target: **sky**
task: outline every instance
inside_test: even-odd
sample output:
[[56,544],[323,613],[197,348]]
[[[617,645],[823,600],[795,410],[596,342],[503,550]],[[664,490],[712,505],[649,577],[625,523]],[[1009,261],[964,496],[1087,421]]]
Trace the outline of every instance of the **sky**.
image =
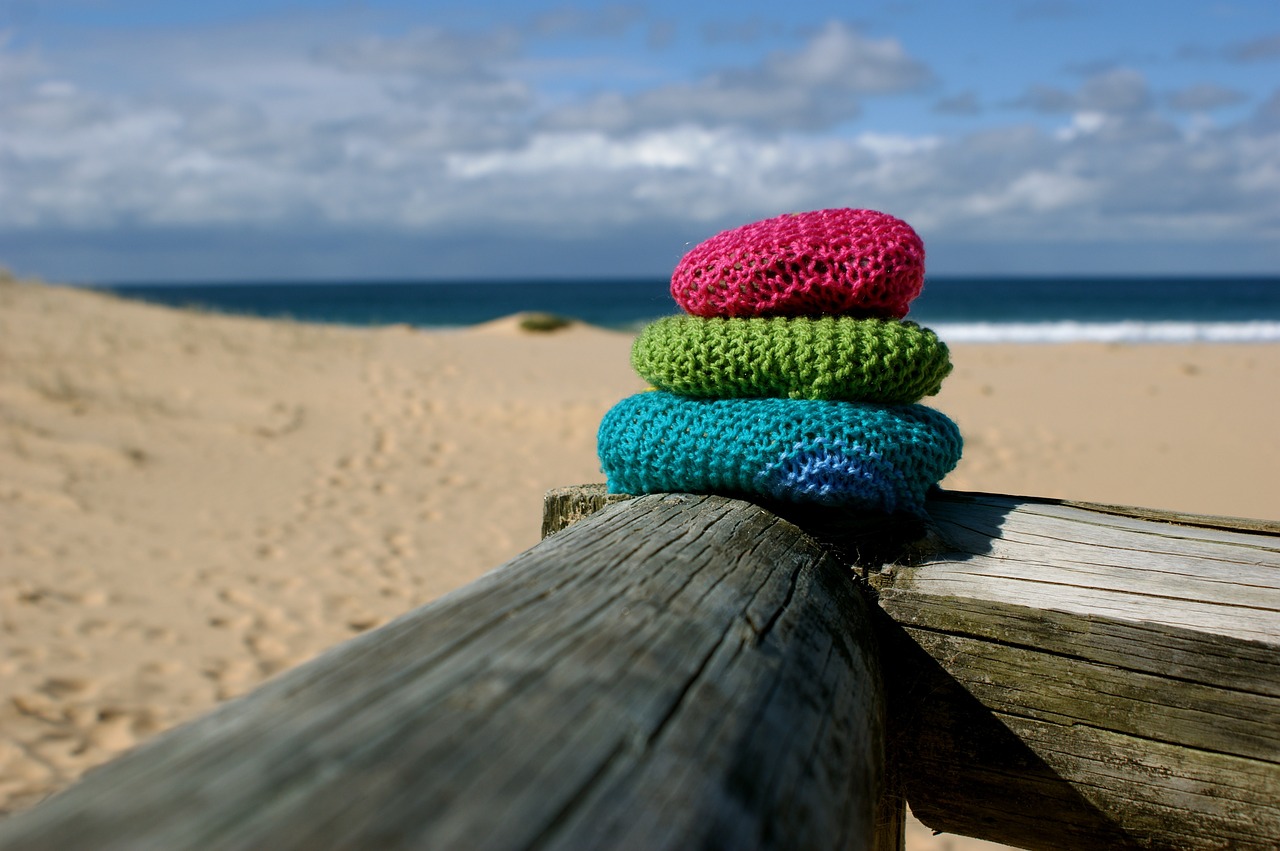
[[916,2],[602,2],[329,0],[0,0],[0,263],[18,273],[69,282],[634,277],[666,276],[689,247],[721,230],[787,212],[837,207],[882,209],[910,222],[925,240],[930,275],[1280,274],[1280,3],[1275,0],[920,0]]

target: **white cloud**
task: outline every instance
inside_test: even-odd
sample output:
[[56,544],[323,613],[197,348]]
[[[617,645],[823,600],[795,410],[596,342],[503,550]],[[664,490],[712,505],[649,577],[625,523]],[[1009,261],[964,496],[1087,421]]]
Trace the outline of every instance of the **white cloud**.
[[895,93],[918,89],[932,80],[932,72],[922,63],[909,55],[895,38],[872,39],[839,22],[830,22],[811,39],[800,52],[792,53],[779,52],[767,57],[760,75],[760,82],[782,81],[794,84],[846,91],[862,95]]
[[450,174],[463,178],[489,177],[502,174],[543,175],[569,171],[618,171],[636,169],[657,170],[717,168],[719,143],[723,142],[723,134],[695,127],[684,127],[672,131],[652,132],[624,139],[616,139],[599,132],[555,132],[535,135],[524,148],[514,151],[496,151],[480,153],[456,153],[446,156],[446,164]]
[[1070,141],[1077,138],[1098,133],[1106,125],[1107,117],[1102,113],[1091,111],[1081,111],[1072,115],[1069,125],[1058,130],[1054,136],[1061,141]]
[[[619,138],[592,131],[560,131],[538,134],[520,150],[450,156],[450,173],[470,186],[473,196],[504,201],[485,205],[499,216],[535,225],[553,210],[555,221],[590,226],[600,221],[625,222],[670,218],[705,221],[749,210],[766,214],[780,205],[809,203],[813,195],[811,176],[815,171],[848,169],[852,165],[872,166],[872,158],[847,144],[830,140],[790,139],[766,141],[743,131],[685,126]],[[541,203],[534,207],[509,201],[539,195]]]
[[1089,181],[1075,175],[1034,170],[1023,174],[993,192],[977,192],[964,200],[964,205],[972,215],[983,216],[1023,211],[1042,213],[1077,205],[1097,195],[1095,186]]
[[933,76],[894,39],[872,39],[845,25],[832,22],[795,50],[689,80],[583,98],[542,89],[519,38],[506,31],[462,37],[440,30],[418,30],[402,38],[332,39],[316,44],[241,39],[159,47],[168,75],[157,75],[138,44],[97,46],[92,68],[115,67],[148,85],[96,78],[65,57],[36,56],[0,42],[0,229],[255,226],[259,229],[325,227],[520,234],[615,233],[622,240],[629,228],[727,226],[782,211],[846,205],[881,208],[903,216],[931,236],[953,239],[1074,240],[1280,238],[1280,93],[1236,125],[1181,128],[1162,108],[1223,102],[1229,90],[1190,87],[1173,100],[1153,97],[1144,75],[1124,68],[1092,74],[1074,90],[1029,88],[1021,105],[1053,113],[1041,125],[1001,125],[987,112],[984,129],[967,135],[891,132],[891,125],[843,125],[869,96],[918,96]]
[[924,64],[910,56],[896,39],[872,39],[839,22],[829,22],[797,51],[771,53],[755,66],[723,70],[692,82],[668,85],[632,94],[609,93],[550,112],[543,121],[546,127],[558,129],[599,129],[617,134],[692,123],[721,127],[739,127],[768,132],[789,130],[820,131],[854,119],[861,111],[861,97],[916,91],[931,83],[933,74]]
[[915,136],[869,132],[864,132],[856,136],[854,140],[859,146],[881,157],[888,158],[926,152],[937,149],[944,141],[938,136]]

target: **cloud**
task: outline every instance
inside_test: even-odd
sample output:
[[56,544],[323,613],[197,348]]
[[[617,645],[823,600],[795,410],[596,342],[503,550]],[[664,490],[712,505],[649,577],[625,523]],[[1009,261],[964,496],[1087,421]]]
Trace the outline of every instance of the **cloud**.
[[522,42],[513,30],[503,29],[478,35],[447,31],[437,28],[422,28],[400,38],[369,36],[316,49],[313,54],[320,62],[350,73],[383,74],[407,74],[419,77],[452,81],[484,80],[493,79],[492,65],[497,61],[513,58],[519,51]]
[[1130,114],[1144,110],[1151,105],[1151,97],[1145,77],[1140,73],[1131,69],[1118,68],[1091,77],[1084,82],[1077,95],[1078,107],[1085,110],[1114,114]]
[[898,40],[868,38],[839,22],[829,22],[796,52],[773,52],[756,65],[717,72],[690,83],[673,84],[632,94],[612,92],[551,112],[543,121],[544,128],[560,130],[593,129],[617,134],[685,124],[770,131],[795,130],[816,131],[834,127],[858,116],[862,97],[917,91],[933,82],[933,73],[922,63],[908,55]]
[[[631,244],[631,234],[647,234],[650,246],[703,238],[720,229],[787,210],[863,205],[907,217],[929,239],[958,244],[1109,243],[1209,245],[1230,240],[1280,241],[1280,92],[1259,105],[1247,119],[1221,125],[1169,117],[1171,110],[1205,111],[1228,105],[1240,93],[1207,83],[1156,96],[1140,71],[1110,67],[1090,74],[1073,87],[1030,86],[1016,104],[1037,114],[1024,124],[983,109],[978,92],[965,91],[932,102],[943,114],[984,115],[983,130],[960,135],[891,131],[894,124],[848,122],[871,96],[917,98],[923,112],[937,82],[928,67],[893,39],[873,39],[842,23],[829,23],[794,48],[675,83],[648,84],[640,74],[628,90],[587,96],[553,90],[530,64],[532,27],[471,34],[426,27],[397,37],[353,38],[344,34],[234,33],[184,40],[99,42],[78,53],[37,54],[0,42],[0,240],[12,245],[54,245],[39,234],[92,234],[104,252],[110,232],[206,246],[209,258],[253,232],[258,247],[287,235],[326,234],[325,245],[384,245],[372,234],[396,234],[394,256],[429,258],[405,250],[416,234],[428,245],[569,244]],[[450,256],[464,269],[465,251]]]
[[634,29],[643,30],[646,45],[652,50],[662,50],[670,46],[676,37],[679,25],[673,20],[652,18],[645,6],[637,4],[610,3],[596,8],[562,6],[536,15],[520,27],[524,35],[538,39],[584,39],[616,40],[625,36]]
[[1191,112],[1205,112],[1220,109],[1247,101],[1247,96],[1238,90],[1225,87],[1210,83],[1200,83],[1172,92],[1167,99],[1170,107],[1178,111]]
[[1038,85],[1030,86],[1023,95],[1013,101],[1010,105],[1044,113],[1093,112],[1114,115],[1135,114],[1147,110],[1152,104],[1152,97],[1145,78],[1139,71],[1126,68],[1115,68],[1089,75],[1074,93],[1057,88]]
[[1228,46],[1223,52],[1225,57],[1233,61],[1245,63],[1275,60],[1280,58],[1280,32],[1266,36]]
[[1280,130],[1280,89],[1275,89],[1265,101],[1260,104],[1253,117],[1253,125],[1258,129],[1264,131],[1275,131]]
[[503,174],[535,174],[613,171],[632,169],[651,170],[682,170],[721,169],[728,166],[728,162],[718,162],[719,155],[727,149],[730,139],[722,133],[697,128],[680,128],[673,131],[651,132],[622,139],[613,138],[598,132],[539,133],[522,149],[512,151],[460,152],[449,155],[446,159],[450,174],[467,179]]
[[[530,86],[502,67],[520,54],[520,43],[508,30],[473,36],[425,28],[402,37],[334,40],[320,46],[219,34],[177,48],[169,39],[145,50],[135,41],[95,44],[88,65],[115,68],[124,76],[150,74],[147,90],[75,72],[75,60],[23,72],[0,103],[0,227],[146,225],[271,224],[314,222],[422,222],[437,219],[436,204],[448,202],[448,186],[441,184],[445,154],[456,149],[520,144],[525,138],[534,96]],[[12,51],[0,50],[0,69],[15,65]],[[164,77],[154,75],[155,66],[168,69]]]
[[1036,84],[1031,86],[1020,96],[1009,103],[1010,106],[1027,109],[1038,112],[1050,114],[1071,112],[1078,108],[1078,103],[1075,96],[1062,89],[1043,85]]
[[48,71],[47,66],[34,51],[28,49],[20,50],[13,46],[14,38],[12,31],[0,29],[0,94],[13,90],[38,75]]
[[964,206],[971,215],[985,217],[996,216],[1014,211],[1019,212],[1044,213],[1076,206],[1096,198],[1100,192],[1096,182],[1075,174],[1050,171],[1030,170],[1005,183],[995,187],[990,191],[972,192],[964,201]]
[[678,34],[678,25],[672,20],[660,20],[652,23],[648,26],[646,34],[646,43],[651,49],[660,51],[669,48],[675,41]]
[[874,142],[864,145],[811,137],[766,140],[740,129],[679,127],[652,130],[621,137],[593,131],[557,131],[537,134],[522,150],[455,155],[449,159],[450,173],[468,188],[480,208],[530,227],[570,228],[585,233],[616,225],[634,226],[653,221],[729,222],[743,215],[769,216],[781,208],[800,209],[815,205],[817,195],[825,198],[817,206],[840,205],[842,176],[868,172],[878,165]]
[[708,21],[700,27],[701,37],[709,44],[755,44],[770,33],[775,34],[781,27],[769,24],[759,17]]
[[1219,60],[1244,64],[1269,61],[1280,59],[1280,32],[1256,38],[1232,43],[1222,46],[1210,46],[1200,43],[1183,44],[1176,52],[1175,56],[1179,59],[1196,61]]
[[971,91],[967,91],[956,95],[942,98],[936,101],[933,107],[933,111],[940,114],[959,116],[970,116],[979,115],[983,111],[977,94]]
[[[298,87],[316,93],[325,70],[336,72],[342,77],[330,80],[324,91],[362,88],[375,90],[351,100],[356,109],[346,117],[344,134],[364,136],[363,146],[392,147],[379,141],[402,143],[417,140],[410,147],[430,146],[443,149],[462,144],[492,144],[511,137],[501,127],[534,106],[535,96],[530,87],[503,67],[522,56],[522,39],[510,28],[476,35],[427,27],[397,38],[368,37],[315,49],[310,55],[316,66],[298,68]],[[332,106],[320,105],[315,114],[327,116],[331,129],[338,130]]]
[[[703,223],[709,232],[783,210],[853,205],[884,209],[909,219],[930,239],[1020,242],[1047,238],[1067,243],[1134,241],[1134,245],[1178,241],[1201,243],[1274,233],[1280,222],[1280,133],[1251,132],[1242,126],[1190,137],[1170,125],[1093,113],[1064,134],[1023,126],[1000,127],[956,138],[863,134],[844,140],[812,136],[786,136],[767,141],[741,130],[656,130],[623,139],[571,130],[540,136],[519,152],[466,156],[452,161],[457,179],[471,184],[487,204],[534,227],[548,209],[587,232],[616,225],[675,218]],[[542,191],[541,209],[528,203]]]
[[602,38],[618,37],[633,27],[643,25],[647,18],[645,7],[637,4],[610,3],[596,8],[588,8],[564,6],[536,15],[527,29],[534,34],[546,37],[583,36]]
[[764,81],[816,86],[852,92],[864,95],[898,93],[917,90],[933,80],[932,72],[922,63],[907,55],[900,42],[891,38],[876,40],[868,38],[839,22],[829,22],[797,53],[776,52],[767,58],[760,72],[746,75]]

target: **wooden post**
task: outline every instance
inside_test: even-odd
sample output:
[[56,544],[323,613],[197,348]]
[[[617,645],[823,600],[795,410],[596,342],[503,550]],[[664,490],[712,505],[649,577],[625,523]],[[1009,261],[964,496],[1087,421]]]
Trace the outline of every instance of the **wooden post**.
[[[940,493],[928,502],[929,525],[876,530],[876,520],[855,514],[791,511],[794,520],[845,551],[847,560],[879,591],[878,625],[890,690],[889,762],[905,765],[899,777],[914,813],[930,827],[1027,848],[1275,848],[1280,832],[1280,524],[985,494]],[[599,488],[575,488],[579,512],[592,492],[605,499]]]
[[791,524],[756,506],[726,498],[667,495],[638,498],[596,513],[452,595],[360,637],[92,773],[77,786],[0,824],[2,849],[217,849],[440,848],[527,849],[870,848],[882,776],[884,704],[869,609],[831,553]]

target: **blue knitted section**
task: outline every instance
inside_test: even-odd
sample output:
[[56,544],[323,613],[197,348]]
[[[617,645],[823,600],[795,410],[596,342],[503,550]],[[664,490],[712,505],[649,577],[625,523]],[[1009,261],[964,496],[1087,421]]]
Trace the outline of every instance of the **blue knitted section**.
[[759,481],[763,491],[801,494],[817,502],[845,502],[843,494],[856,491],[860,503],[879,506],[889,513],[899,508],[900,494],[907,492],[911,486],[904,475],[885,459],[883,454],[863,444],[846,445],[839,441],[819,440],[800,442],[762,472]]
[[696,399],[654,390],[624,399],[605,414],[598,435],[598,450],[610,492],[733,492],[790,501],[922,513],[926,492],[954,468],[960,457],[963,442],[954,423],[936,410],[920,405],[882,405],[850,402],[764,398],[742,399]]

